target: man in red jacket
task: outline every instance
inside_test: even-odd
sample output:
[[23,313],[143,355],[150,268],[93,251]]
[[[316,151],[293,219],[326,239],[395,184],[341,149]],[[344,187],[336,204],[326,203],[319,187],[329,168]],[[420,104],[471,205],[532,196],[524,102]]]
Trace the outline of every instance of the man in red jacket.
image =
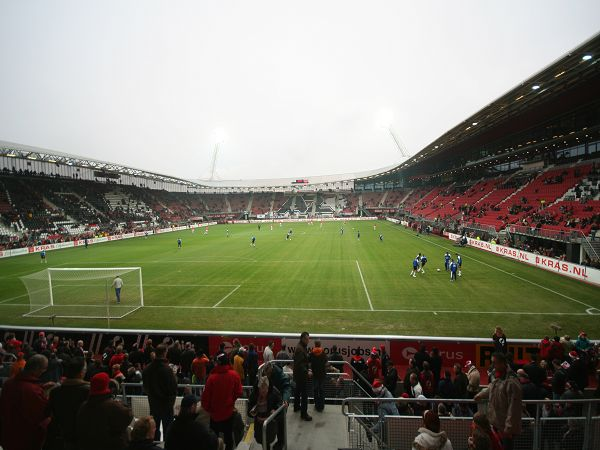
[[221,432],[223,433],[226,450],[233,450],[234,446],[233,441],[233,423],[235,402],[243,393],[241,381],[239,375],[233,370],[229,364],[229,357],[224,353],[217,355],[217,365],[211,372],[207,380],[205,388],[202,395],[202,408],[210,414],[210,427],[217,435]]
[[49,363],[46,357],[38,354],[31,357],[27,362],[23,371],[4,383],[0,397],[0,444],[4,450],[19,450],[40,449],[44,443],[46,432],[50,419],[47,410],[48,400],[44,391],[44,386],[40,385],[39,378],[47,369]]

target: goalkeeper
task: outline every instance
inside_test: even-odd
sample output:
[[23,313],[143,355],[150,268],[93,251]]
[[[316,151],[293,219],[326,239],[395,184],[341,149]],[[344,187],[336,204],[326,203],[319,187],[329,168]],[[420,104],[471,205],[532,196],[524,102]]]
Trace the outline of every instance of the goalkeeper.
[[118,274],[113,281],[112,286],[115,290],[115,292],[117,304],[120,304],[120,299],[121,289],[123,285],[123,281]]

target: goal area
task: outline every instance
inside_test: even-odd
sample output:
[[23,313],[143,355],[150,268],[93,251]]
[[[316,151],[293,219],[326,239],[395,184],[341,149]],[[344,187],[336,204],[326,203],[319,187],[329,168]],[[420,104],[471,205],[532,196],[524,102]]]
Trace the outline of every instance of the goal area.
[[[120,319],[132,313],[144,305],[143,292],[142,273],[140,267],[127,267],[123,268],[49,268],[35,273],[20,277],[28,293],[30,307],[29,312],[22,315],[26,317],[101,319]],[[117,276],[122,280],[122,287],[120,291],[120,302],[117,303],[115,288],[113,282]]]

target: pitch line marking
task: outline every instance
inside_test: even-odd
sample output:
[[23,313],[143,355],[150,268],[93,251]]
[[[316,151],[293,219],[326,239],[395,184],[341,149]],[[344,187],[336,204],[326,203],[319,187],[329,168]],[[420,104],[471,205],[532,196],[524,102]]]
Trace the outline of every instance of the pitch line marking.
[[212,308],[216,308],[231,295],[238,290],[241,286],[242,285],[237,285],[233,290],[226,295],[218,302],[214,305],[213,304]]
[[[465,255],[465,257],[486,266],[514,277],[521,280],[565,298],[569,300],[580,304],[589,308],[594,308],[594,307],[581,301],[575,299],[566,295],[544,286],[511,273],[499,268],[493,266],[475,258],[474,257]],[[452,252],[452,249],[439,244],[430,240],[426,238],[422,237],[422,241],[423,240],[431,244],[447,250]],[[393,228],[406,234],[411,234],[401,229]]]
[[[173,305],[149,305],[145,304],[142,308],[152,308],[159,309],[163,308],[180,309],[217,309],[240,310],[269,310],[292,311],[309,311],[342,312],[370,312],[370,309],[362,309],[354,308],[350,309],[338,308],[308,308],[286,307],[231,306],[221,306]],[[560,316],[588,316],[590,313],[556,312],[528,312],[506,311],[474,311],[452,310],[434,310],[394,309],[379,309],[372,312],[395,313],[404,313],[449,314],[489,315],[499,314],[520,315],[537,315]],[[106,305],[53,305],[64,307],[79,307],[83,306],[104,307]],[[28,304],[0,304],[0,307],[31,306]]]
[[356,260],[356,265],[358,269],[361,280],[369,305],[371,311],[375,311],[374,310],[369,293],[366,286],[364,279],[358,260]]

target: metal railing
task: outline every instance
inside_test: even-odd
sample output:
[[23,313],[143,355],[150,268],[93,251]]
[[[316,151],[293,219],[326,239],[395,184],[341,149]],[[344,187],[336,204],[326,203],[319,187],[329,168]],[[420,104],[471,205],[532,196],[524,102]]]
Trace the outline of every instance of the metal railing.
[[[267,433],[268,431],[268,425],[272,422],[276,420],[281,420],[283,429],[283,445],[282,450],[287,450],[287,410],[288,406],[284,403],[276,410],[263,422],[262,435],[262,444],[263,450],[269,450],[271,446],[271,442],[268,441]],[[278,428],[279,424],[274,423]],[[279,433],[276,434],[279,440]]]
[[507,225],[507,228],[511,233],[525,235],[538,238],[545,238],[565,242],[570,242],[577,239],[584,239],[585,235],[579,230],[571,230],[567,231],[561,230],[554,230],[521,225],[515,224]]
[[[411,448],[419,427],[423,426],[421,415],[425,409],[437,410],[439,404],[443,404],[450,415],[440,417],[442,427],[455,450],[467,450],[473,414],[477,411],[487,412],[487,403],[477,403],[473,400],[453,399],[435,399],[417,400],[413,399],[349,398],[342,402],[342,412],[347,419],[348,439],[348,446],[363,450]],[[533,400],[523,401],[522,431],[514,440],[514,450],[553,450],[561,448],[575,448],[583,450],[594,450],[600,448],[600,399],[584,399],[582,400]],[[373,427],[379,422],[376,406],[383,402],[395,402],[401,411],[399,416],[386,416],[376,432]]]

